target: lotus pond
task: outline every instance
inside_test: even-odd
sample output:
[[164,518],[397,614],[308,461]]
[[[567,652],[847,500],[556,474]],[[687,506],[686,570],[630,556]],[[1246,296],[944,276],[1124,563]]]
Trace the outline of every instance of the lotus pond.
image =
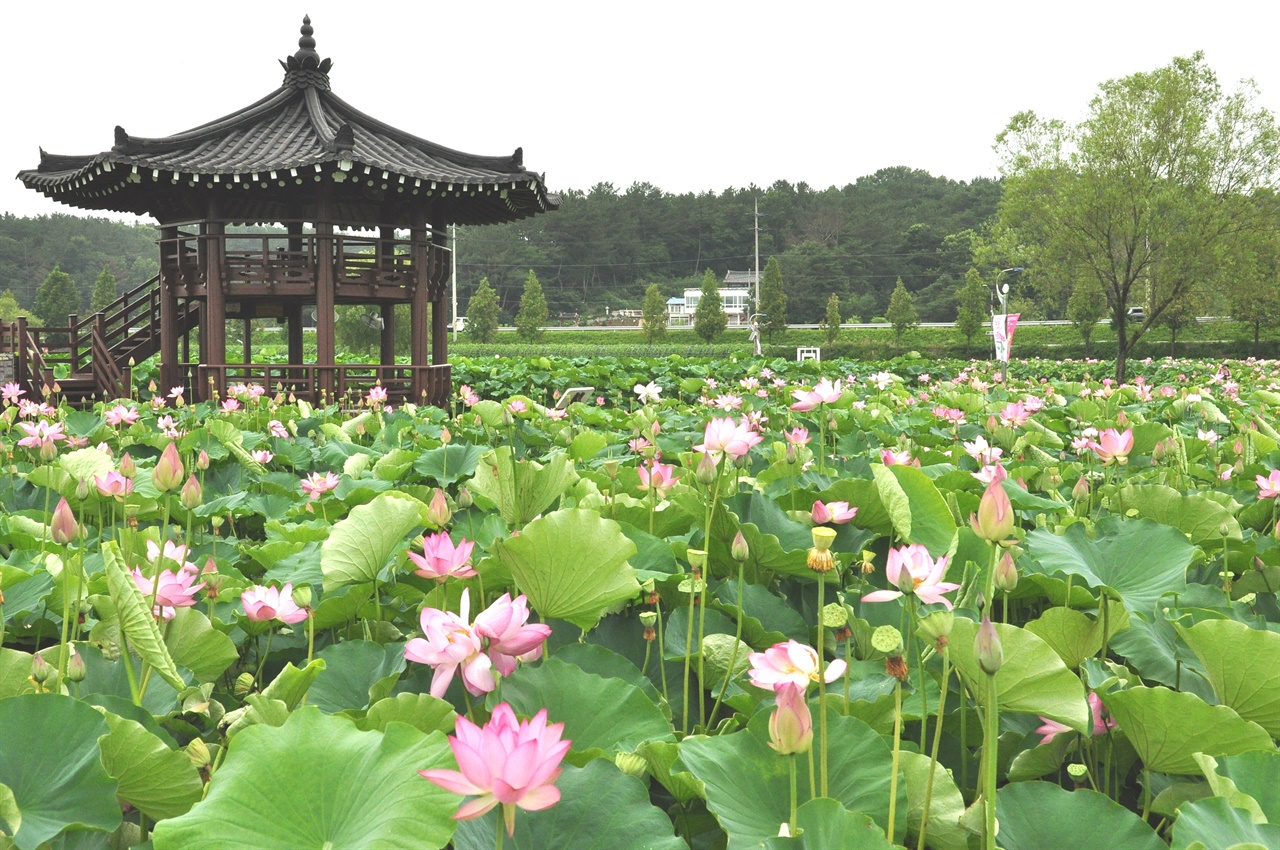
[[[1099,364],[1024,363],[1002,375],[979,363],[579,362],[539,359],[465,363],[452,410],[388,405],[382,391],[319,408],[270,388],[237,385],[225,399],[191,405],[160,387],[78,411],[4,387],[0,434],[0,848],[154,848],[162,850],[723,848],[1006,848],[1280,848],[1280,526],[1280,374],[1275,363],[1144,363],[1126,385],[1103,379]],[[594,389],[558,410],[560,392],[581,384]]]

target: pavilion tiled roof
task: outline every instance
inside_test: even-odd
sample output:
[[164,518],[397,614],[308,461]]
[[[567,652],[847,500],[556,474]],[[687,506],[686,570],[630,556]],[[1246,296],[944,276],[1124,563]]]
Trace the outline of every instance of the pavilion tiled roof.
[[453,150],[392,127],[356,109],[331,91],[328,73],[332,63],[318,56],[310,20],[305,18],[297,53],[281,63],[286,71],[282,85],[268,96],[234,113],[163,139],[136,137],[116,127],[114,147],[97,155],[67,156],[42,153],[39,167],[19,172],[21,182],[55,200],[77,207],[155,215],[162,220],[181,219],[187,211],[199,217],[209,193],[216,193],[227,218],[246,221],[279,220],[298,199],[311,196],[320,181],[334,182],[333,201],[340,221],[377,223],[386,207],[415,198],[432,199],[450,223],[481,224],[516,220],[558,207],[558,196],[547,192],[542,176],[524,168],[521,148],[506,156],[480,156]]

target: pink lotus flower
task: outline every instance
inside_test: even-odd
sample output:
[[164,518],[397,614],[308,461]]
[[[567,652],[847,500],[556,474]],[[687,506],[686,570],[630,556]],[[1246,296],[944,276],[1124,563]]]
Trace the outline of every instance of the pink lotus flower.
[[[820,674],[820,659],[813,648],[793,640],[774,645],[762,653],[753,653],[748,657],[752,667],[748,674],[752,684],[759,688],[777,691],[784,686],[790,684],[803,691],[807,689],[810,683],[818,681]],[[836,659],[828,664],[822,678],[828,683],[843,675],[847,665],[843,659]]]
[[[1103,735],[1116,726],[1116,721],[1107,714],[1105,707],[1096,692],[1090,692],[1087,697],[1092,717],[1091,732],[1093,736]],[[1042,725],[1033,731],[1041,736],[1040,746],[1050,743],[1058,734],[1069,733],[1075,731],[1070,727],[1041,716]]]
[[813,732],[812,716],[804,695],[804,689],[791,683],[781,683],[776,690],[776,707],[769,719],[770,746],[781,755],[786,755],[809,752],[812,748]]
[[1128,456],[1133,446],[1133,438],[1132,429],[1126,429],[1122,434],[1112,427],[1101,432],[1097,441],[1090,444],[1090,448],[1095,452],[1105,465],[1109,465],[1113,462],[1123,465],[1127,463]]
[[842,390],[840,381],[831,382],[828,378],[822,378],[811,391],[795,390],[792,394],[796,401],[790,409],[794,411],[803,412],[812,410],[824,404],[830,404],[839,400],[842,394]]
[[263,622],[274,619],[287,624],[296,624],[308,618],[307,610],[298,606],[292,596],[292,583],[287,583],[281,588],[269,586],[255,585],[242,593],[241,598],[247,620],[255,622]]
[[116,470],[112,470],[105,475],[94,479],[97,490],[103,497],[122,499],[133,492],[133,481]]
[[648,491],[652,488],[659,499],[664,498],[676,482],[673,466],[654,461],[650,464],[642,464],[637,470],[640,482],[637,488],[642,491]]
[[189,551],[187,546],[175,543],[171,540],[165,540],[163,548],[151,540],[146,540],[147,560],[157,568],[164,566],[166,562],[176,565],[179,569],[194,572],[196,569],[195,564],[187,560]]
[[904,595],[903,587],[925,603],[943,603],[948,610],[953,608],[951,601],[940,595],[960,588],[958,584],[941,581],[947,566],[946,555],[934,560],[924,545],[912,544],[890,550],[886,567],[886,575],[890,584],[900,589],[874,591],[861,597],[863,602],[879,602],[890,601]]
[[469,588],[463,590],[458,614],[425,607],[420,615],[420,625],[424,634],[424,638],[413,638],[406,643],[405,656],[408,660],[429,665],[435,669],[429,691],[433,697],[443,697],[458,668],[462,669],[463,682],[468,692],[475,696],[493,691],[496,687],[491,660],[483,651],[482,638],[468,621],[469,611]]
[[762,437],[750,428],[749,424],[744,419],[736,423],[731,419],[713,419],[705,426],[704,443],[694,447],[696,451],[704,452],[715,458],[724,453],[736,458],[740,458],[747,454],[751,448],[762,441]]
[[25,390],[18,384],[14,382],[7,382],[0,389],[0,397],[4,402],[14,404],[18,403],[22,396],[25,395]]
[[834,501],[830,503],[824,503],[817,499],[813,505],[811,512],[811,518],[815,525],[821,525],[826,523],[841,524],[847,523],[853,519],[857,512],[857,507],[851,508],[846,501]]
[[168,569],[164,570],[154,579],[147,577],[137,568],[131,569],[131,575],[136,585],[148,600],[155,592],[155,607],[153,613],[158,619],[171,620],[175,616],[177,607],[190,607],[195,605],[195,593],[205,586],[203,582],[199,584],[193,584],[198,575],[192,564],[192,569],[179,569],[176,573]]
[[274,459],[274,455],[271,451],[265,450],[253,450],[250,454],[251,459],[263,465],[269,464]]
[[318,499],[324,494],[336,488],[340,482],[338,476],[331,472],[322,473],[314,472],[300,482],[301,489],[313,500]]
[[507,408],[511,413],[516,415],[524,413],[527,411],[527,405],[523,400],[515,399],[508,403]]
[[529,613],[526,598],[523,594],[512,600],[509,593],[505,593],[476,618],[473,625],[476,634],[487,641],[486,651],[495,668],[504,676],[512,674],[521,660],[532,661],[541,656],[543,645],[551,633],[551,628],[543,624],[528,624]]
[[456,547],[448,533],[443,531],[423,538],[423,555],[412,552],[408,552],[408,558],[419,568],[413,571],[418,576],[435,580],[442,583],[449,577],[464,578],[475,576],[476,572],[469,564],[475,543],[464,539]]
[[1025,407],[1023,403],[1020,401],[1009,404],[1000,412],[999,417],[1002,424],[1008,427],[1022,427],[1030,417],[1030,413]]
[[43,420],[35,423],[19,422],[19,426],[26,432],[27,436],[19,440],[17,444],[22,447],[37,450],[43,459],[48,460],[56,456],[57,452],[56,442],[68,440],[61,423],[51,423]]
[[381,386],[373,386],[369,391],[365,400],[367,405],[371,407],[375,407],[383,405],[388,401],[388,392],[386,388]]
[[810,440],[809,432],[803,427],[797,426],[789,431],[784,432],[783,436],[790,445],[802,446],[807,444]]
[[232,398],[228,398],[221,402],[221,407],[224,412],[235,412],[241,409],[242,405],[238,399]]
[[454,735],[448,738],[460,771],[435,769],[419,771],[425,779],[453,793],[476,797],[462,805],[453,817],[457,820],[474,819],[501,805],[508,835],[514,835],[516,808],[538,812],[559,802],[560,792],[554,785],[561,772],[560,765],[571,744],[570,740],[562,740],[563,724],[547,724],[546,709],[541,709],[531,720],[518,722],[509,704],[500,703],[483,729],[463,716],[458,718]]
[[884,466],[899,465],[909,465],[920,466],[919,461],[912,458],[910,452],[906,450],[896,451],[886,448],[881,450],[881,461]]
[[176,442],[170,442],[162,452],[155,465],[152,472],[152,480],[157,490],[164,493],[177,489],[182,485],[186,477],[186,473],[177,448]]
[[461,385],[459,388],[459,396],[467,407],[473,406],[480,401],[480,397],[469,385]]
[[1280,470],[1272,470],[1268,476],[1256,475],[1256,482],[1259,489],[1259,499],[1274,498],[1280,494]]
[[1057,735],[1074,731],[1071,727],[1053,720],[1040,716],[1043,723],[1034,730],[1034,734],[1042,735],[1040,745],[1050,744]]
[[991,542],[1000,543],[1010,539],[1015,526],[1015,518],[1011,502],[1002,484],[1006,474],[994,474],[982,496],[976,513],[972,514],[970,520],[971,528],[978,537]]
[[140,415],[136,408],[131,406],[117,405],[104,413],[104,418],[107,424],[114,426],[126,425],[127,426],[134,424],[138,419]]

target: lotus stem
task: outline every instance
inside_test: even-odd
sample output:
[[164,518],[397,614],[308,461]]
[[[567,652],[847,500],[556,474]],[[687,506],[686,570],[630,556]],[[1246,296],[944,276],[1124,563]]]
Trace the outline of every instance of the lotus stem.
[[987,694],[986,727],[984,738],[984,757],[983,761],[984,775],[984,850],[996,850],[996,788],[998,776],[998,745],[999,723],[998,693],[994,674],[987,674]]
[[789,757],[790,803],[789,831],[792,836],[796,836],[797,824],[797,754],[793,753]]
[[[828,796],[828,737],[827,700],[825,676],[820,672],[818,677],[819,693],[819,715],[820,725],[819,729],[820,753],[820,796],[824,797]],[[817,596],[818,626],[816,646],[820,671],[825,670],[824,638],[825,628],[822,621],[822,614],[824,603],[825,574],[819,573]]]
[[895,832],[896,807],[902,726],[902,686],[900,680],[895,680],[895,703],[894,730],[889,807],[887,832],[887,836],[892,842]]
[[716,699],[710,715],[714,724],[716,714],[725,696],[734,671],[739,650],[743,628],[743,618],[745,566],[745,561],[739,561],[737,585],[737,605],[738,613],[736,619],[735,641],[731,651],[729,663],[724,682]]
[[921,823],[916,850],[925,850],[925,843],[934,785],[935,774],[938,768],[938,758],[942,734],[943,719],[948,692],[950,669],[949,658],[944,652],[943,657],[943,669],[938,707],[938,712],[930,757],[930,771],[926,784],[926,788],[921,817]]

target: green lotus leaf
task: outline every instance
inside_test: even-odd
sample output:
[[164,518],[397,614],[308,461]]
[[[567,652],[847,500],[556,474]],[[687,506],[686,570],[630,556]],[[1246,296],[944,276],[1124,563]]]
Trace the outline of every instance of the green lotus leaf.
[[958,822],[965,811],[965,802],[950,771],[941,765],[934,765],[928,756],[903,750],[899,756],[908,796],[908,821],[912,834],[919,835],[924,813],[924,802],[931,765],[935,769],[927,832],[927,846],[935,850],[967,850],[969,834]]
[[438,731],[449,733],[454,731],[457,716],[451,704],[428,694],[402,693],[395,696],[380,700],[372,705],[363,719],[357,721],[357,725],[363,730],[385,731],[388,725],[393,722],[406,723],[424,733]]
[[[1079,678],[1069,670],[1055,651],[1042,639],[1030,631],[997,622],[994,627],[1002,643],[1004,662],[995,677],[1000,710],[1041,715],[1067,725],[1082,733],[1088,731],[1091,721],[1084,688]],[[979,627],[976,622],[956,617],[949,640],[948,650],[952,664],[964,678],[979,704],[986,703],[986,675],[979,666],[974,651],[974,638]]]
[[1196,846],[1209,850],[1232,850],[1240,845],[1256,845],[1266,848],[1280,847],[1280,825],[1254,823],[1248,812],[1232,806],[1223,797],[1212,797],[1182,805],[1178,811],[1178,817],[1173,827],[1173,834],[1170,850],[1189,850]]
[[420,453],[414,464],[415,469],[420,475],[433,479],[439,486],[446,487],[473,474],[480,458],[490,450],[487,446],[481,446],[453,443]]
[[[0,700],[0,786],[8,790],[0,795],[0,818],[8,821],[14,844],[20,850],[34,850],[66,829],[85,829],[109,832],[120,826],[121,812],[116,797],[118,784],[108,775],[100,759],[98,740],[110,731],[101,714],[91,706],[58,694],[25,694]],[[18,824],[13,823],[15,810],[20,817]]]
[[168,624],[165,636],[165,643],[175,664],[189,669],[199,682],[213,682],[238,659],[238,650],[230,638],[214,628],[206,615],[194,607],[176,609],[175,616]]
[[1175,628],[1203,665],[1205,673],[1219,702],[1234,709],[1243,719],[1255,722],[1269,732],[1273,738],[1280,737],[1280,660],[1280,634],[1262,629],[1254,629],[1233,620],[1204,620],[1189,628],[1174,623]]
[[393,448],[374,463],[372,470],[375,476],[385,481],[394,482],[402,478],[409,469],[414,466],[418,453],[409,449],[399,448]]
[[1156,484],[1126,484],[1114,497],[1121,509],[1118,513],[1136,511],[1138,516],[1148,518],[1182,531],[1194,545],[1216,544],[1220,549],[1223,537],[1222,530],[1227,529],[1226,537],[1236,540],[1241,538],[1240,525],[1232,511],[1201,493],[1186,494],[1167,486]]
[[323,588],[326,593],[344,585],[373,583],[395,550],[412,530],[427,525],[427,506],[418,500],[399,492],[392,491],[378,495],[370,502],[352,509],[348,515],[334,525],[332,531],[321,547],[321,567],[323,574]]
[[1049,644],[1069,668],[1076,670],[1085,659],[1097,654],[1101,650],[1103,643],[1104,629],[1109,627],[1111,636],[1129,627],[1129,614],[1119,603],[1108,600],[1109,622],[1104,622],[1102,616],[1091,618],[1076,610],[1064,607],[1054,607],[1047,610],[1038,618],[1026,624],[1025,628]]
[[[111,599],[115,605],[121,629],[131,649],[147,662],[162,679],[179,692],[186,687],[165,644],[155,618],[148,606],[149,602],[125,568],[116,543],[109,542],[102,544],[102,553]],[[132,663],[126,657],[124,663]]]
[[244,729],[232,740],[225,762],[212,779],[207,797],[184,815],[157,823],[154,833],[154,850],[291,850],[328,847],[355,850],[417,850],[443,847],[452,836],[458,797],[419,777],[418,770],[456,766],[444,733],[427,735],[403,723],[390,723],[385,732],[360,731],[349,719],[326,715],[311,706],[296,710],[282,726],[256,725]]
[[334,713],[351,709],[363,709],[388,695],[406,666],[403,643],[380,644],[362,640],[352,640],[329,646],[317,654],[324,666],[307,693],[308,703],[327,713]]
[[1280,753],[1273,750],[1253,750],[1234,755],[1215,758],[1198,754],[1197,760],[1216,795],[1227,797],[1233,806],[1249,810],[1254,821],[1280,824]]
[[115,464],[107,453],[97,448],[84,448],[61,455],[58,459],[58,463],[68,474],[74,483],[87,482],[92,488],[95,477],[104,477],[111,471],[115,469]]
[[618,524],[589,510],[571,509],[554,512],[530,522],[519,534],[495,545],[494,554],[510,572],[541,618],[566,620],[585,630],[594,626],[609,608],[638,594],[641,588],[627,559],[637,552],[636,546],[622,533]]
[[1131,612],[1151,613],[1161,594],[1181,591],[1187,584],[1186,573],[1196,550],[1181,531],[1147,519],[1133,520],[1110,516],[1098,521],[1096,536],[1090,540],[1082,523],[1072,524],[1060,536],[1047,529],[1035,529],[1027,535],[1027,569],[1049,575],[1062,573],[1082,577],[1091,588],[1106,587],[1119,597]]
[[520,527],[544,512],[560,497],[575,478],[576,474],[567,456],[561,454],[551,455],[543,465],[530,460],[515,460],[511,446],[501,446],[482,456],[469,485],[474,492],[488,498],[498,509],[503,519],[512,527]]
[[1244,720],[1228,706],[1211,706],[1193,694],[1176,692],[1162,687],[1136,687],[1123,691],[1102,694],[1103,701],[1147,769],[1160,772],[1189,775],[1202,772],[1194,757],[1198,752],[1213,756],[1232,755],[1255,749],[1274,749],[1271,737],[1260,725]]
[[[897,846],[888,841],[883,830],[866,814],[849,811],[837,800],[821,797],[809,801],[798,807],[796,822],[798,835],[794,837],[774,837],[760,845],[766,850],[830,850],[835,847],[844,850],[890,850]],[[944,848],[951,845],[930,843],[930,847]]]
[[136,722],[108,713],[104,717],[111,732],[99,740],[102,762],[107,772],[119,785],[118,795],[154,820],[178,816],[184,813],[200,800],[203,790],[203,782],[195,766],[185,752],[169,748],[163,741]]
[[892,520],[894,528],[903,540],[924,545],[933,557],[937,558],[949,552],[957,527],[944,499],[933,482],[917,467],[904,465],[883,466],[875,463],[872,470],[880,498]]
[[1084,848],[1124,848],[1128,850],[1167,850],[1166,846],[1154,830],[1137,815],[1104,795],[1088,789],[1069,791],[1049,782],[1033,781],[1011,783],[997,791],[998,844],[1005,850],[1080,850]]

